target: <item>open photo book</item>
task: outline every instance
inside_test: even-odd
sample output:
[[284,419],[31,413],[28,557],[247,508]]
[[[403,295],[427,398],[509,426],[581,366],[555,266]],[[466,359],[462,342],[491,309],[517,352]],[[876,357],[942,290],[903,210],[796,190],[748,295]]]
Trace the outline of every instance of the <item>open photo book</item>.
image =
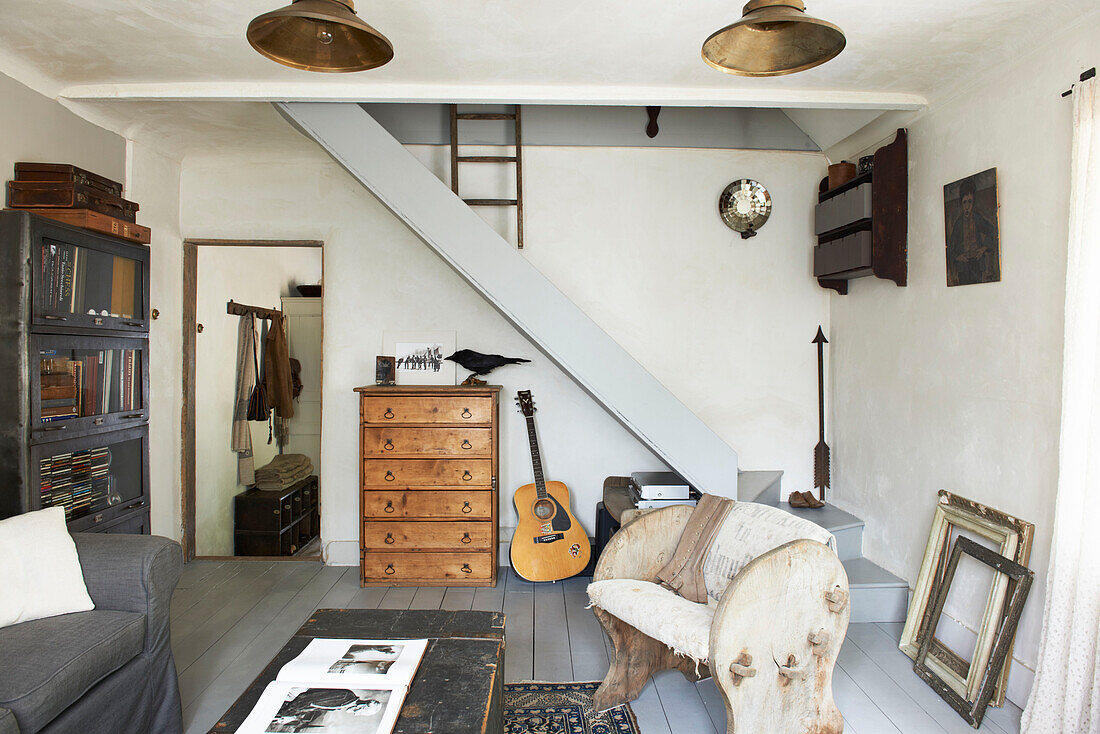
[[428,640],[386,640],[314,639],[298,656],[283,666],[275,680],[267,686],[250,714],[238,730],[239,734],[273,734],[307,732],[311,734],[334,734],[338,732],[355,732],[361,734],[391,734],[404,699],[427,645]]

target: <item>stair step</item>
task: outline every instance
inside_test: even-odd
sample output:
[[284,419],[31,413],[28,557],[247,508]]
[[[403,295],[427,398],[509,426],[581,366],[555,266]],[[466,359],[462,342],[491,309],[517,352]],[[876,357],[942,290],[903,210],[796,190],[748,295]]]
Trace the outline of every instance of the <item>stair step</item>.
[[738,471],[737,497],[738,501],[772,504],[779,502],[781,493],[780,489],[781,479],[783,475],[783,471]]
[[855,558],[841,561],[848,576],[851,599],[851,623],[873,622],[878,623],[905,622],[909,600],[909,590],[907,582],[864,558]]
[[468,206],[513,206],[517,205],[517,199],[462,199]]
[[516,162],[518,157],[512,156],[457,156],[457,161],[461,163],[499,163]]
[[760,500],[761,503],[775,507],[798,517],[811,521],[832,533],[836,539],[838,556],[843,561],[862,557],[862,539],[864,522],[857,517],[830,504],[818,509],[794,508],[784,501],[768,501]]
[[456,118],[460,120],[512,120],[516,119],[515,114],[507,113],[457,113]]

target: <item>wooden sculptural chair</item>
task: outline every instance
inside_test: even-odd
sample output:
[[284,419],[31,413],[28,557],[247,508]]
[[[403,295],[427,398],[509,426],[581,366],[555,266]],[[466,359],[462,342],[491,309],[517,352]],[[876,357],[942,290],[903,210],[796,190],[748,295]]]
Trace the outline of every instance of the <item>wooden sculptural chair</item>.
[[588,591],[596,616],[614,644],[614,657],[609,672],[594,696],[594,708],[602,711],[636,699],[651,675],[665,669],[678,669],[692,682],[712,675],[727,708],[727,734],[840,734],[844,722],[832,698],[832,672],[849,623],[848,580],[826,530],[775,508],[751,503],[737,503],[715,538],[703,567],[709,603],[694,603],[652,582],[658,572],[672,557],[693,509],[676,505],[640,516],[615,534],[602,553]]

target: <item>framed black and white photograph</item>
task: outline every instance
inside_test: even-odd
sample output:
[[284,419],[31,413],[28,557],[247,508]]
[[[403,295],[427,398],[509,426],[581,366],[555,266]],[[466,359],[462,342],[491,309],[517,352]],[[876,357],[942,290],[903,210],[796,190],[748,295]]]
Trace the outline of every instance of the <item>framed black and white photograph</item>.
[[378,645],[352,644],[340,659],[334,662],[328,669],[328,673],[385,675],[400,656],[403,649],[402,645]]
[[944,191],[947,278],[947,286],[953,286],[1001,281],[996,168],[992,168],[946,185]]
[[376,734],[382,730],[381,725],[385,715],[391,691],[362,689],[334,688],[290,687],[281,705],[264,731],[273,734],[308,732],[312,734],[320,734],[355,731],[364,734]]
[[396,385],[455,385],[455,364],[445,359],[455,352],[456,332],[385,332],[383,336],[383,353],[394,354]]

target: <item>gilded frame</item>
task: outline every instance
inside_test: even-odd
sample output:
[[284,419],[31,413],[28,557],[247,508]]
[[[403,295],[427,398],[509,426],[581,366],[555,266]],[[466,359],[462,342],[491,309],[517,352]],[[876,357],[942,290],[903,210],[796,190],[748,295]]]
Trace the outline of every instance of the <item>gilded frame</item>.
[[[943,583],[949,560],[951,528],[967,530],[996,544],[1000,555],[1022,566],[1026,566],[1029,560],[1035,526],[971,500],[940,490],[928,542],[909,608],[899,647],[911,659],[917,659],[923,635],[933,624],[931,617],[932,600],[939,586]],[[926,662],[927,667],[963,699],[973,700],[981,687],[983,673],[988,663],[996,641],[997,629],[1008,595],[1009,578],[1000,573],[991,585],[973,656],[969,662],[932,637]],[[991,704],[999,707],[1004,701],[1010,665],[1006,664],[998,677]],[[1008,644],[1008,659],[1011,660],[1012,640]]]

